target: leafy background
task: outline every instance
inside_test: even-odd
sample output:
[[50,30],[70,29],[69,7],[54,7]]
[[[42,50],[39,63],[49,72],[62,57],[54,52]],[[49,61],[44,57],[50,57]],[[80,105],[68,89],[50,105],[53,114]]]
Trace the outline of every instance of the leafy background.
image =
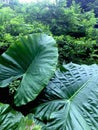
[[[97,76],[98,66],[97,67],[98,59],[98,0],[92,0],[89,1],[85,0],[55,0],[55,4],[47,0],[30,4],[21,4],[16,0],[10,0],[4,3],[3,0],[0,0],[0,67],[0,102],[2,102],[0,105],[0,130],[27,130],[31,129],[36,130],[48,130],[52,129],[57,130],[77,130],[75,129],[83,130],[98,130],[98,117],[97,119],[98,111],[98,99],[97,88],[98,82]],[[26,81],[23,82],[25,75],[28,77]],[[30,70],[31,75],[27,76],[28,75],[27,70]],[[35,76],[31,76],[36,70]],[[37,87],[36,94],[33,93]],[[50,39],[47,35],[53,36]],[[34,54],[38,55],[34,59]],[[69,63],[71,62],[77,63],[78,64]],[[57,46],[58,48],[58,55],[57,52]],[[34,61],[32,61],[32,56]],[[96,65],[91,65],[93,63]],[[31,66],[31,70],[29,66]],[[55,69],[56,71],[54,75]]]

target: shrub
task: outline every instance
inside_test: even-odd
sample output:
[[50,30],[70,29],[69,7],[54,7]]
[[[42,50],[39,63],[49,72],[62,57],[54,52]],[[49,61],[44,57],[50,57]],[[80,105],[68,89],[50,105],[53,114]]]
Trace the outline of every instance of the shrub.
[[80,64],[87,64],[98,63],[97,56],[98,58],[98,54],[97,49],[98,47],[96,43],[96,40],[88,39],[86,37],[80,38],[73,38],[75,37],[60,35],[62,36],[55,37],[55,38],[57,41],[59,49],[59,63],[62,64],[63,62],[67,63],[72,62]]

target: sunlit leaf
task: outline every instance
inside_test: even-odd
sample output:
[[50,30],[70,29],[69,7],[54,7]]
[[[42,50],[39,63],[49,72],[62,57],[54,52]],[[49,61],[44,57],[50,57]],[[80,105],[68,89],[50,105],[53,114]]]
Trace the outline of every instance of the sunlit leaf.
[[25,104],[35,99],[42,90],[48,83],[54,72],[56,68],[58,56],[58,51],[57,49],[55,40],[50,36],[48,36],[44,34],[34,34],[32,35],[28,35],[27,37],[23,37],[9,48],[7,51],[0,56],[0,87],[5,87],[9,85],[12,81],[18,79],[22,79],[20,84],[15,94],[14,100],[15,98],[15,104],[18,106]]

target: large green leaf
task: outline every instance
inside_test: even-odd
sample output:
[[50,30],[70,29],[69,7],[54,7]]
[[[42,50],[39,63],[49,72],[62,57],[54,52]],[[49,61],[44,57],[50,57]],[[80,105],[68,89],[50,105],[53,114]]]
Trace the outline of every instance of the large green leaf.
[[20,121],[23,116],[21,113],[14,110],[7,104],[4,104],[0,103],[0,130],[16,130],[16,128],[17,128]]
[[0,103],[0,130],[28,130],[32,129],[33,130],[41,130],[41,126],[36,125],[34,121],[33,122],[33,117],[31,120],[29,116],[31,115],[30,114],[26,117],[25,117],[19,112],[12,109],[8,104],[4,104]]
[[35,119],[39,122],[44,122],[44,125],[43,130],[52,130],[50,129],[57,130],[98,130],[98,66],[96,65],[87,66],[85,65],[78,65],[70,63],[71,64],[65,65],[63,66],[60,72],[60,70],[59,70],[56,72],[55,77],[49,84],[39,97],[36,102],[40,102],[38,104],[32,111],[35,115]]
[[48,83],[50,78],[51,78],[56,68],[58,53],[55,41],[51,36],[48,36],[44,34],[34,34],[26,37],[23,37],[9,48],[6,52],[1,55],[0,60],[0,87],[5,87],[9,85],[12,81],[18,78],[22,78],[22,80],[15,94],[14,100],[15,98],[15,104],[18,106],[25,104],[35,99],[37,96]]

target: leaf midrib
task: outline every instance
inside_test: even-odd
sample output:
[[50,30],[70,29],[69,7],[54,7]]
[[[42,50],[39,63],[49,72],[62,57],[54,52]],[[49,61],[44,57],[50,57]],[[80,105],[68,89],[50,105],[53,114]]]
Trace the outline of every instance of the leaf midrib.
[[84,89],[91,80],[93,76],[91,77],[78,89],[69,99],[72,103],[72,99],[73,101],[75,97],[79,94],[82,89]]
[[[38,57],[40,56],[41,50],[39,54],[39,50],[43,49],[41,46],[39,47],[38,48],[36,52],[36,55],[33,57],[31,62],[28,66],[24,73],[22,74],[25,75],[26,74],[33,63],[34,63],[35,59],[39,59]],[[37,57],[38,58],[36,58],[36,57]]]

